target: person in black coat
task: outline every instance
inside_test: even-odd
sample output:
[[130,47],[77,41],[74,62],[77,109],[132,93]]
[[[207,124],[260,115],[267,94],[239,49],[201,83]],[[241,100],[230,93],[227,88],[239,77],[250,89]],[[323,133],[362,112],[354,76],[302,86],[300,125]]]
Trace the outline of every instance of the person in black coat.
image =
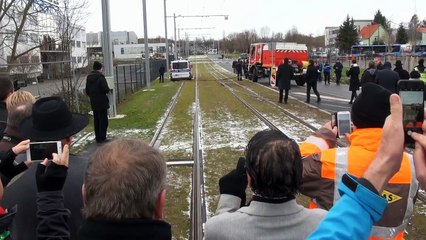
[[397,72],[391,70],[391,63],[389,62],[385,62],[383,66],[383,69],[378,71],[376,78],[376,83],[387,89],[393,93],[396,93],[397,86],[397,82],[400,80],[399,76]]
[[410,77],[408,71],[404,70],[402,66],[402,62],[399,60],[397,60],[395,64],[395,67],[393,71],[397,72],[401,80],[402,79],[408,80]]
[[349,104],[352,104],[354,99],[357,97],[357,91],[359,90],[360,82],[359,78],[360,70],[359,66],[357,64],[356,59],[352,59],[352,64],[350,68],[347,72],[346,75],[351,78],[350,79],[349,90],[352,91],[351,98]]
[[94,118],[94,127],[96,139],[96,142],[101,143],[106,141],[107,130],[108,126],[108,117],[109,101],[107,95],[110,90],[106,81],[105,77],[102,73],[102,64],[96,60],[93,65],[93,71],[87,76],[85,93],[89,96]]
[[[71,144],[72,136],[79,132],[87,126],[89,122],[89,117],[85,115],[70,112],[64,101],[59,97],[47,97],[37,100],[32,109],[32,115],[22,121],[19,128],[23,138],[33,141],[61,141],[63,146]],[[16,176],[14,180],[5,189],[2,204],[9,209],[11,206],[18,205],[18,210],[12,225],[11,231],[12,239],[23,239],[27,240],[44,239],[53,239],[51,238],[37,238],[36,234],[37,230],[38,219],[36,215],[38,190],[35,181],[35,174],[39,164],[33,161],[33,163],[23,174]],[[69,162],[67,179],[64,184],[64,189],[62,197],[66,208],[70,210],[71,214],[68,223],[71,239],[77,239],[77,232],[82,220],[81,210],[83,206],[81,188],[83,183],[85,170],[89,159],[73,155],[69,157]],[[27,160],[25,154],[21,154],[16,157],[17,163]],[[67,239],[65,238],[58,238],[56,234],[57,239]],[[51,220],[50,224],[54,224]]]
[[361,78],[361,86],[365,84],[366,83],[371,82],[375,83],[375,81],[376,75],[378,70],[376,69],[374,61],[370,61],[369,64],[368,68],[365,70],[364,71]]
[[242,80],[242,76],[243,66],[241,59],[239,59],[236,64],[235,66],[237,73],[237,80]]
[[309,64],[307,70],[306,77],[307,89],[306,102],[309,103],[310,103],[310,94],[311,88],[312,88],[317,97],[317,102],[320,102],[321,100],[319,92],[318,93],[317,89],[318,71],[316,66],[314,64],[313,60],[309,60]]
[[291,87],[291,80],[293,77],[293,68],[289,63],[289,59],[285,58],[283,63],[279,65],[277,72],[277,84],[276,84],[279,90],[279,101],[277,102],[282,103],[283,101],[283,92],[285,89],[284,103],[287,104],[289,91]]
[[336,79],[336,84],[339,85],[340,83],[341,76],[343,68],[342,62],[341,64],[339,60],[337,60],[337,62],[333,65],[333,69],[335,73]]
[[162,63],[159,69],[159,81],[160,83],[164,83],[164,78],[165,68],[163,64]]

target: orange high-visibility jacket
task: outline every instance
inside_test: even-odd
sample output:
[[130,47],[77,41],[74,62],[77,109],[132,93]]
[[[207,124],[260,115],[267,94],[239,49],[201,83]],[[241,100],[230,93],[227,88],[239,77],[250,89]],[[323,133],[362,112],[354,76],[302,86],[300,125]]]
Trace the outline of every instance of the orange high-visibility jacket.
[[[318,207],[329,210],[332,206],[340,197],[337,187],[344,173],[349,173],[357,177],[361,178],[375,156],[381,141],[382,132],[381,128],[356,129],[350,136],[351,145],[347,148],[334,148],[335,144],[335,137],[331,131],[323,129],[307,139],[300,147],[303,159],[303,179],[302,194],[313,198],[309,207]],[[416,179],[413,161],[411,155],[404,153],[400,170],[393,176],[385,187],[381,195],[388,200],[388,206],[383,215],[382,219],[373,226],[370,239],[403,239],[403,233],[413,212],[414,201],[418,188],[418,183]]]

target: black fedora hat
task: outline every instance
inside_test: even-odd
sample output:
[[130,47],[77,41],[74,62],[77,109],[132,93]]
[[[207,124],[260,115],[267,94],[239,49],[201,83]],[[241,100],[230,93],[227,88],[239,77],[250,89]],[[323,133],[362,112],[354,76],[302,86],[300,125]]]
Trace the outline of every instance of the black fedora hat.
[[45,97],[47,98],[42,98],[35,102],[32,111],[32,116],[24,119],[20,125],[20,132],[24,138],[28,138],[32,140],[47,141],[60,140],[73,135],[77,133],[87,126],[89,122],[89,117],[81,114],[71,113],[63,100],[59,97]]

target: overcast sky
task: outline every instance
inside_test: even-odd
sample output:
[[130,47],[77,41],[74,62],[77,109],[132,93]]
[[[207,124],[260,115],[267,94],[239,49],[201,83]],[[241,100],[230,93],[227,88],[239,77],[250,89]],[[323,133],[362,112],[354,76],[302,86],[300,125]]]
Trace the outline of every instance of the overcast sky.
[[[408,22],[416,11],[421,20],[426,18],[426,0],[324,0],[320,1],[312,0],[188,0],[167,0],[167,15],[172,17],[173,13],[183,16],[196,15],[229,15],[228,21],[223,17],[195,18],[176,18],[177,28],[215,28],[200,30],[180,30],[182,39],[187,32],[190,38],[202,37],[219,39],[231,33],[254,29],[259,33],[261,28],[266,26],[270,29],[270,33],[275,32],[285,33],[294,26],[303,34],[323,35],[325,26],[339,26],[345,19],[347,14],[355,19],[373,19],[375,13],[379,9],[395,26],[401,22]],[[133,31],[142,39],[143,31],[142,0],[110,0],[111,31]],[[147,6],[148,37],[165,36],[163,0],[146,0]],[[85,24],[87,32],[95,32],[102,31],[102,19],[101,0],[90,0],[88,10],[90,15]],[[168,38],[173,38],[173,18],[167,18]]]

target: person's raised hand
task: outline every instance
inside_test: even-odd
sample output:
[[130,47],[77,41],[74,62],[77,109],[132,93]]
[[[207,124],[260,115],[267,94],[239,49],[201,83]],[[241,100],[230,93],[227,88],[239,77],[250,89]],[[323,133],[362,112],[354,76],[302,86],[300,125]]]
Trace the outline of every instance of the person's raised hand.
[[236,169],[235,169],[231,171],[220,179],[219,182],[219,186],[220,194],[227,194],[231,195],[236,196],[242,199],[241,203],[241,207],[245,205],[246,198],[246,194],[245,191],[247,187],[248,182],[247,181],[247,176],[245,166],[245,158],[241,157],[240,157],[238,161]]
[[421,134],[413,132],[411,136],[415,141],[416,142],[413,156],[414,158],[414,162],[416,174],[416,176],[422,187],[426,186],[426,132],[426,110],[425,112],[424,119],[422,127],[423,133],[424,134]]
[[333,132],[334,135],[337,136],[337,130],[338,132],[337,127],[338,126],[333,126],[332,123],[332,121],[329,121],[322,126],[322,127],[328,129]]
[[363,177],[370,181],[380,194],[381,193],[385,184],[389,181],[392,176],[399,171],[403,157],[404,147],[403,111],[400,97],[396,94],[392,94],[390,97],[391,115],[387,117],[383,127],[383,131],[381,143],[374,159],[366,171]]
[[36,180],[38,192],[55,191],[61,191],[65,182],[67,176],[67,172],[69,163],[69,145],[64,145],[62,154],[60,156],[56,153],[52,153],[53,159],[50,165],[47,158],[37,166],[36,175]]

